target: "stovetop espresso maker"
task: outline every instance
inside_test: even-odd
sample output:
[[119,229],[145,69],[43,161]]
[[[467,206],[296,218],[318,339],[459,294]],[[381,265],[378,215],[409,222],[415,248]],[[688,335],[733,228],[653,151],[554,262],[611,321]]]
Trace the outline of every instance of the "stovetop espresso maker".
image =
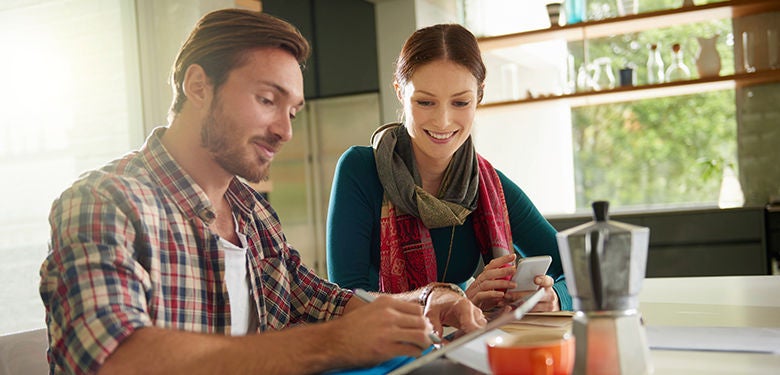
[[608,201],[597,201],[592,204],[594,221],[557,233],[557,239],[569,291],[573,298],[575,314],[572,328],[576,343],[574,375],[634,375],[649,374],[653,372],[645,332],[638,309],[638,297],[645,274],[649,236],[649,228],[608,220]]

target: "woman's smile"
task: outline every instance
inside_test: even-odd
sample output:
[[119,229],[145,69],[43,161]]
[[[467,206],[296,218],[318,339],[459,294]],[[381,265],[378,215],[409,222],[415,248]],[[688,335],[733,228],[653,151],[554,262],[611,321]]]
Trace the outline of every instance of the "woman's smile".
[[446,143],[456,135],[459,131],[441,132],[435,132],[428,130],[424,130],[427,135],[431,138],[433,142],[438,143]]

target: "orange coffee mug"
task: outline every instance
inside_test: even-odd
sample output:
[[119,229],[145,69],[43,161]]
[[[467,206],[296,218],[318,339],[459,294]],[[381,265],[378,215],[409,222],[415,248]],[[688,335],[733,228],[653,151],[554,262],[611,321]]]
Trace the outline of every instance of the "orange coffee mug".
[[574,338],[569,332],[539,332],[515,333],[508,339],[504,337],[497,337],[487,341],[487,347],[488,363],[494,375],[569,375],[573,372],[575,351]]

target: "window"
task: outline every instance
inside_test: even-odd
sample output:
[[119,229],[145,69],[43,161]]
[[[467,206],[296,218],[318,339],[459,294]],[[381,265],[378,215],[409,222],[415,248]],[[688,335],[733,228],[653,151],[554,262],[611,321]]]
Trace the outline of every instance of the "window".
[[41,327],[44,323],[44,311],[38,292],[39,268],[48,251],[49,232],[48,213],[54,198],[83,171],[97,167],[139,145],[142,140],[141,114],[137,48],[134,41],[135,15],[132,2],[117,0],[81,0],[59,1],[22,0],[0,4],[0,46],[4,52],[0,64],[4,86],[0,94],[0,173],[4,182],[0,185],[0,206],[3,210],[0,225],[0,334]]
[[[573,151],[575,168],[575,192],[576,210],[590,212],[590,202],[607,198],[612,206],[633,209],[697,206],[729,206],[742,204],[739,191],[721,193],[723,177],[737,170],[737,131],[735,91],[728,89],[685,95],[572,108]],[[651,30],[588,41],[587,50],[593,61],[606,57],[611,60],[615,78],[619,69],[632,66],[639,84],[647,84],[647,64],[650,45],[656,44],[660,50],[666,71],[670,71],[672,59],[672,44],[680,43],[684,63],[693,78],[699,77],[694,60],[699,48],[697,37],[717,36],[722,75],[734,74],[733,33],[730,20],[722,19],[688,25]],[[581,45],[573,49],[577,63],[583,61]]]
[[[544,214],[589,213],[591,201],[605,199],[619,212],[661,208],[740,206],[744,200],[737,175],[741,170],[738,160],[738,89],[725,84],[702,91],[695,90],[635,100],[630,96],[606,102],[591,97],[483,107],[479,109],[474,134],[477,149],[524,189]],[[734,74],[735,26],[729,18],[572,42],[561,40],[536,41],[491,50],[483,55],[488,68],[485,103],[519,100],[575,92],[580,69],[592,73],[600,71],[603,85],[608,85],[604,67],[589,66],[583,63],[610,60],[614,86],[619,85],[619,69],[633,67],[635,83],[646,84],[649,45],[659,43],[666,68],[671,64],[671,44],[682,44],[683,57],[693,79],[698,77],[695,59],[699,46],[697,37],[717,36],[717,47],[721,60],[721,76]],[[518,1],[465,1],[465,24],[479,36],[491,36],[548,28],[549,22],[544,0]],[[588,0],[587,16],[590,20],[618,16],[614,0]],[[681,7],[680,0],[649,0],[640,2],[640,13]]]

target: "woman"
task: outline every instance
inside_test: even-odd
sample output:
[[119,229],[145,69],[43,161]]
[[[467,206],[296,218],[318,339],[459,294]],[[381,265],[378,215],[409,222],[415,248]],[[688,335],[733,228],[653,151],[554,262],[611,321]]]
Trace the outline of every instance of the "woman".
[[[475,152],[470,135],[477,105],[482,99],[486,72],[475,37],[460,25],[442,24],[417,30],[406,42],[397,60],[394,87],[404,109],[402,123],[382,125],[371,137],[372,147],[355,146],[346,151],[340,159],[335,172],[328,216],[327,246],[329,279],[344,287],[389,292],[401,292],[415,289],[430,282],[441,281],[459,284],[474,303],[484,309],[490,309],[520,297],[524,293],[504,292],[515,285],[509,279],[515,270],[514,261],[516,256],[550,255],[554,258],[548,276],[537,276],[534,283],[546,289],[545,297],[535,310],[548,311],[571,308],[571,298],[566,288],[554,230],[520,188]],[[466,285],[480,265],[480,257],[486,265],[470,284]]]

